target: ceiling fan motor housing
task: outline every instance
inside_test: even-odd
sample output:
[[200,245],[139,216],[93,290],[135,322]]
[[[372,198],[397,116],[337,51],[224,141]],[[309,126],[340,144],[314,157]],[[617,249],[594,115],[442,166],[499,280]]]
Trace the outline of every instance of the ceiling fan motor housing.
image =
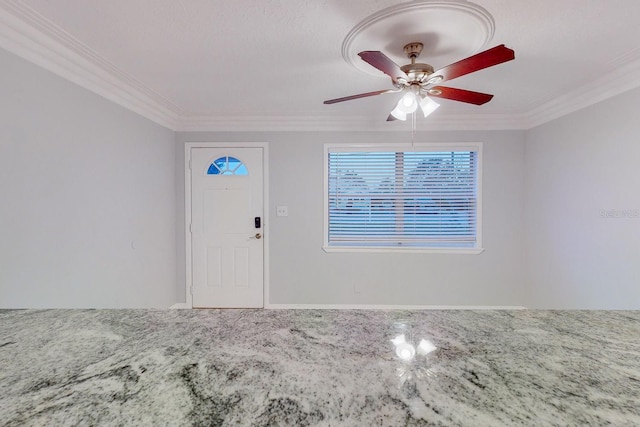
[[410,78],[406,85],[417,84],[424,81],[428,76],[434,72],[434,68],[430,64],[418,63],[415,62],[419,56],[423,49],[423,43],[419,42],[414,42],[404,45],[404,52],[411,61],[411,63],[400,67],[403,72]]
[[410,79],[410,82],[420,82],[424,80],[428,76],[434,72],[434,68],[429,64],[417,63],[412,63],[400,67],[402,71],[404,71]]

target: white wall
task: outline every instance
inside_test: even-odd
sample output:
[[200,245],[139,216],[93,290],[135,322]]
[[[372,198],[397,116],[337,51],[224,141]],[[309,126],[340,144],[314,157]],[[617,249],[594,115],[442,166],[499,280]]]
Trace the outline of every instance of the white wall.
[[0,211],[0,307],[167,307],[175,301],[175,136],[172,132],[0,49]]
[[[480,141],[484,143],[483,188],[483,245],[486,251],[479,255],[335,253],[326,253],[322,250],[323,210],[323,143],[328,142],[380,142],[407,143],[411,133],[374,132],[348,133],[322,132],[252,133],[177,133],[178,153],[184,151],[184,142],[204,141],[217,142],[248,141],[265,141],[269,143],[270,199],[270,303],[275,304],[485,305],[524,305],[523,242],[524,131],[496,132],[438,132],[418,134],[416,141],[433,142]],[[275,217],[275,205],[288,205],[289,217]],[[184,226],[182,222],[178,226],[178,245],[184,242]],[[177,168],[184,170],[184,160],[181,154],[177,156]],[[178,260],[178,269],[184,269],[184,258]],[[184,278],[177,286],[184,290]],[[184,185],[183,181],[177,184],[178,190]],[[178,199],[184,198],[183,190]]]
[[532,129],[527,133],[526,150],[526,189],[527,285],[529,306],[536,308],[624,309],[640,309],[640,169],[640,121],[637,116],[640,103],[640,88]]

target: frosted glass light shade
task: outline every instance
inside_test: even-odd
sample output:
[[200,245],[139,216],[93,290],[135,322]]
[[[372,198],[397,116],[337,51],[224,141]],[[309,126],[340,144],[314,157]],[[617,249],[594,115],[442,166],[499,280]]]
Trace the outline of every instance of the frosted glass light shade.
[[408,114],[415,112],[418,107],[418,100],[416,94],[412,92],[408,91],[403,96],[398,103],[396,108],[399,108],[403,113]]
[[405,93],[391,112],[392,116],[399,120],[406,121],[407,115],[415,112],[419,105],[425,118],[435,111],[440,105],[427,96],[422,97],[422,96],[410,91]]
[[425,96],[420,102],[420,106],[423,112],[425,118],[435,111],[440,105],[434,101],[428,96]]
[[418,96],[414,92],[408,91],[401,98],[398,102],[396,106],[391,112],[394,117],[399,120],[406,120],[406,116],[416,111],[418,107],[419,103]]
[[407,114],[401,111],[397,105],[396,106],[393,110],[392,110],[390,114],[394,117],[399,120],[405,121],[406,119]]

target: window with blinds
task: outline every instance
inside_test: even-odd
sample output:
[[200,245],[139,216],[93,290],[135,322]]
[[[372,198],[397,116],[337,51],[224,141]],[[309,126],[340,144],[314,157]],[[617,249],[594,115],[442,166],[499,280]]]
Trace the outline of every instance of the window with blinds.
[[480,144],[468,146],[455,145],[419,146],[403,149],[388,147],[355,147],[328,145],[326,151],[325,247],[330,248],[407,248],[460,249],[479,248],[479,196]]

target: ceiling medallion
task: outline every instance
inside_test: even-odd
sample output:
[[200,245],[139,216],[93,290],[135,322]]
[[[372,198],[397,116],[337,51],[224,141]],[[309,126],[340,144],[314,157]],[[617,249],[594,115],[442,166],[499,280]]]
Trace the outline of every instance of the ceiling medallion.
[[359,52],[370,50],[382,50],[396,63],[406,63],[406,53],[404,48],[407,43],[418,42],[424,44],[421,56],[427,62],[437,67],[445,65],[477,52],[486,47],[493,37],[495,29],[494,20],[490,13],[480,6],[465,0],[422,0],[403,3],[384,9],[369,16],[354,27],[345,38],[342,45],[342,54],[344,59],[355,68],[368,74],[383,76],[380,72],[365,62],[358,56]]

